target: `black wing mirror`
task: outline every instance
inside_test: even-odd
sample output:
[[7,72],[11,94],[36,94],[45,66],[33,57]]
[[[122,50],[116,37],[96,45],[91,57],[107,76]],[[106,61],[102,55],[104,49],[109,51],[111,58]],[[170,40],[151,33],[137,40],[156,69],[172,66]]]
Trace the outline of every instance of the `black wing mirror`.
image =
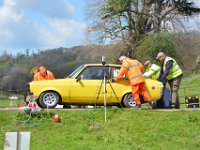
[[79,75],[76,80],[76,82],[78,82],[82,79],[81,78]]

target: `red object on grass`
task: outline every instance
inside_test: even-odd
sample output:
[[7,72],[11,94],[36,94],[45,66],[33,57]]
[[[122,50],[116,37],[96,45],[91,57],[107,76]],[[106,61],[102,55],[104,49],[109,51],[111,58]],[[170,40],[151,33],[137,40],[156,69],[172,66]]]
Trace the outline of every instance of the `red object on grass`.
[[55,122],[59,122],[60,120],[59,116],[58,115],[54,115],[53,118],[54,123]]

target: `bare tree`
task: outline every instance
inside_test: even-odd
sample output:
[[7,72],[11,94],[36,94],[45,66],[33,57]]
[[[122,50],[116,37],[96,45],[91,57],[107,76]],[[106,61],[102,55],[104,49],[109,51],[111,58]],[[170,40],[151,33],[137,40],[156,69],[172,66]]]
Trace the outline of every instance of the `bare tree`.
[[174,28],[180,24],[179,16],[190,16],[200,13],[200,8],[195,7],[195,3],[188,0],[103,0],[88,0],[87,10],[87,17],[90,22],[90,25],[87,32],[92,33],[92,38],[98,39],[98,42],[103,43],[115,42],[121,41],[125,49],[129,50],[133,50],[141,39],[148,34],[154,32],[160,32],[167,28],[165,24],[170,23],[170,29]]

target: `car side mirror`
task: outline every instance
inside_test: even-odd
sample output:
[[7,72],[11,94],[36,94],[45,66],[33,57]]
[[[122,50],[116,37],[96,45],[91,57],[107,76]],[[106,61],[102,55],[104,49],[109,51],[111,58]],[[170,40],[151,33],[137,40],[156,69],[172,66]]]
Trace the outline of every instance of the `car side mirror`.
[[82,78],[83,80],[83,75],[81,75],[77,77],[76,82],[79,82]]
[[76,82],[78,82],[82,79],[81,78],[79,75],[76,80]]

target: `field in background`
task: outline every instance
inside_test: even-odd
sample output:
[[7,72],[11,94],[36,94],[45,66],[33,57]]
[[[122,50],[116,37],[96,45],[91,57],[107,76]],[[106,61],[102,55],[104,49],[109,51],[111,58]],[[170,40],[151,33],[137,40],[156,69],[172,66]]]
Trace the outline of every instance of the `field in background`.
[[185,96],[199,96],[200,98],[200,74],[195,74],[183,79],[181,83],[181,85],[179,91],[179,95],[182,103],[185,103]]
[[[24,102],[24,95],[20,94],[18,94],[10,92],[11,93],[7,92],[2,92],[1,90],[0,95],[0,108],[9,107],[15,107],[21,105],[19,104]],[[18,99],[15,99],[16,98]]]

